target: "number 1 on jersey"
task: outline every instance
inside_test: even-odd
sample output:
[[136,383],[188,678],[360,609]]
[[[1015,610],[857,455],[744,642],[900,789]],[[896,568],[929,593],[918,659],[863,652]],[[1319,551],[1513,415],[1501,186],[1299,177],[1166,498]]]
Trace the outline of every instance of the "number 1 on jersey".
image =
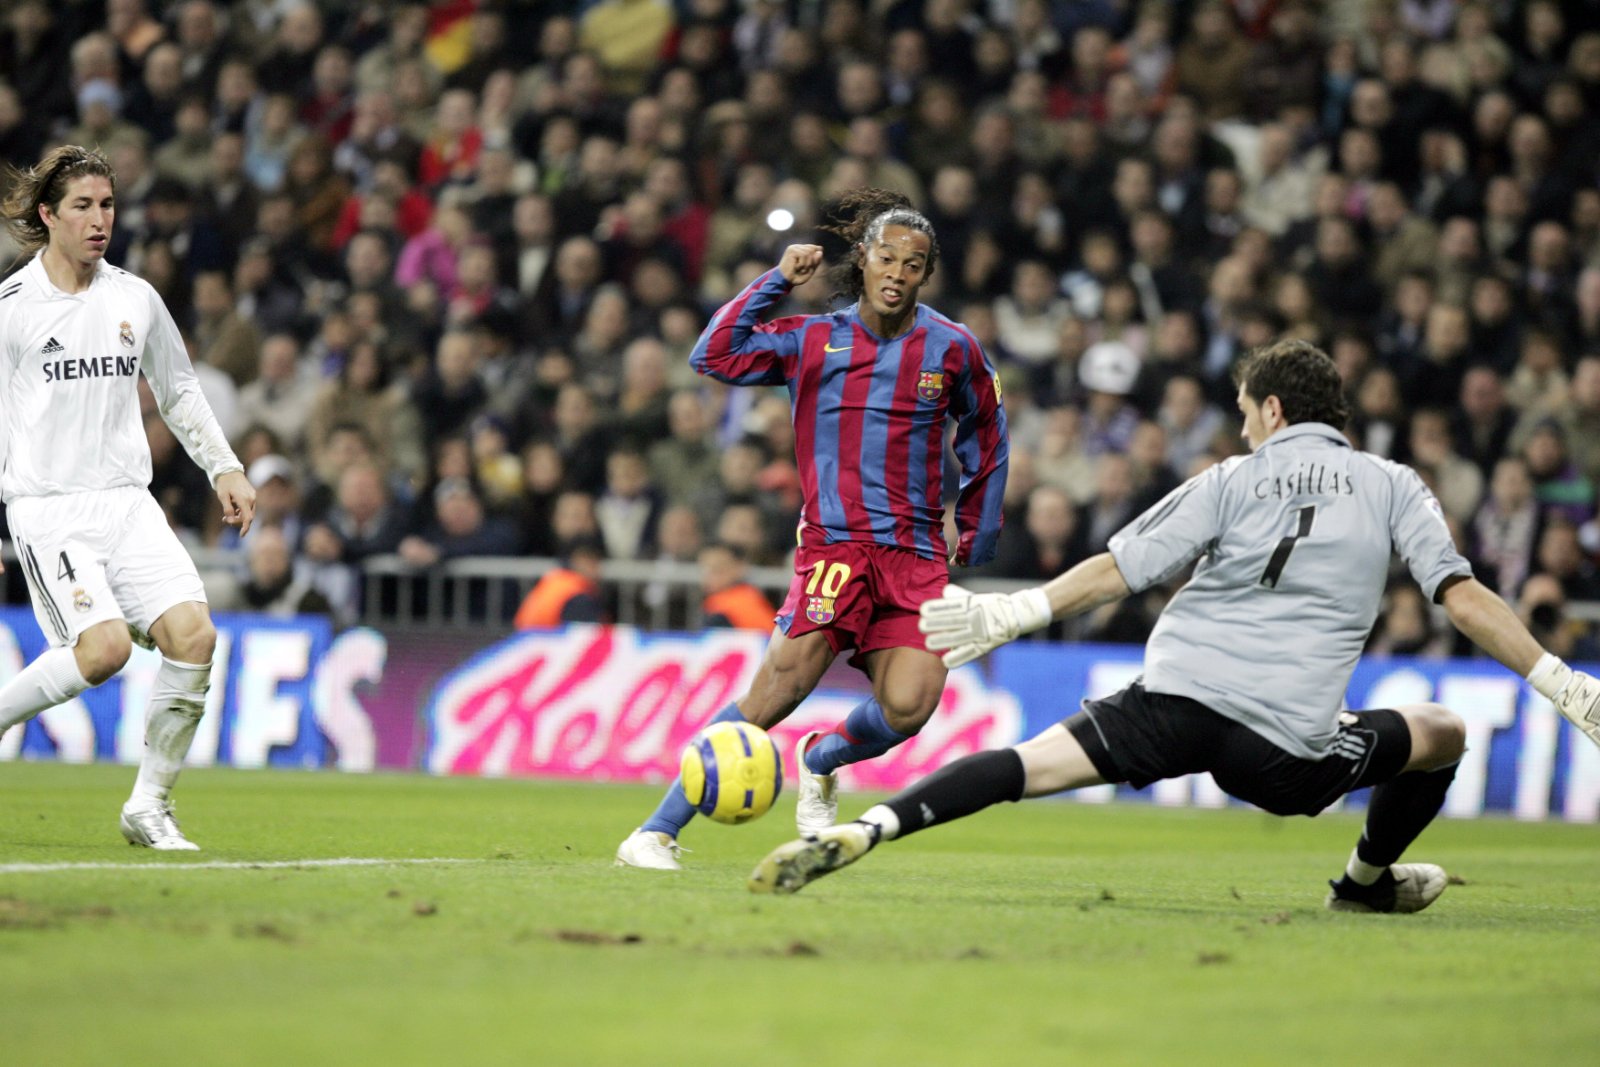
[[1297,513],[1298,519],[1296,531],[1284,537],[1277,545],[1260,579],[1260,584],[1274,589],[1298,540],[1311,534],[1316,508],[1313,504],[1299,509]]

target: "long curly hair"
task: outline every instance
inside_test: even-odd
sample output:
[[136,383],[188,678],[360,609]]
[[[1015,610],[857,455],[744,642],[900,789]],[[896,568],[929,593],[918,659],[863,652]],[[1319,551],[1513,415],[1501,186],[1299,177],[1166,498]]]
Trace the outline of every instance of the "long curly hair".
[[924,280],[932,277],[939,257],[939,245],[932,223],[913,206],[909,198],[902,194],[879,188],[868,188],[847,193],[838,201],[832,214],[843,221],[818,228],[842,238],[849,247],[845,257],[829,269],[827,277],[836,288],[836,294],[856,300],[864,291],[862,249],[879,239],[887,226],[902,226],[928,236],[930,247]]
[[53,214],[58,212],[70,182],[87,174],[108,178],[115,192],[115,173],[108,159],[100,151],[73,145],[63,145],[50,152],[36,165],[24,171],[8,165],[10,192],[0,204],[0,217],[24,253],[30,253],[49,244],[49,230],[39,215],[40,204],[48,206]]

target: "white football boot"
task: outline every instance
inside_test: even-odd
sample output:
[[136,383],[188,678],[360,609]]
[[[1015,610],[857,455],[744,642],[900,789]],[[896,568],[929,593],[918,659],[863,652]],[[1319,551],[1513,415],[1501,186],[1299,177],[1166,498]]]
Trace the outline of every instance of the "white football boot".
[[678,845],[675,839],[662,832],[639,829],[629,835],[618,847],[613,866],[675,871],[682,869],[677,857],[680,853],[689,851]]
[[1392,895],[1379,887],[1372,899],[1356,899],[1339,895],[1337,889],[1331,889],[1325,901],[1327,909],[1337,911],[1379,913],[1415,913],[1426,908],[1442,895],[1448,884],[1448,874],[1442,867],[1432,864],[1393,864],[1388,870],[1393,877]]
[[802,837],[815,834],[836,824],[838,813],[838,780],[836,774],[821,775],[810,772],[805,763],[805,752],[812,739],[820,735],[823,731],[811,731],[800,738],[795,751],[795,763],[798,785],[796,813],[796,826]]
[[124,807],[120,819],[120,831],[129,844],[164,851],[199,851],[200,847],[185,837],[179,826],[169,804],[154,807],[135,809]]
[[781,845],[759,862],[747,882],[748,889],[755,893],[791,894],[823,875],[853,863],[873,848],[876,843],[875,829],[859,821],[823,829],[817,834]]

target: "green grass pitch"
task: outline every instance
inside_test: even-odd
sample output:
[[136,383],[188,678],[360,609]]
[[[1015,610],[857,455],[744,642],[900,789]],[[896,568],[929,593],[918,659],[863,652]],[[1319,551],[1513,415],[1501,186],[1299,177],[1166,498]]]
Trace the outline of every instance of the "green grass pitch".
[[[10,1066],[131,1064],[727,1065],[1292,1064],[1594,1064],[1600,1050],[1600,827],[1440,821],[1413,851],[1461,878],[1430,911],[1414,916],[1351,916],[1321,910],[1326,878],[1337,873],[1360,826],[1352,815],[1282,821],[1248,810],[1196,811],[1038,801],[1004,808],[894,844],[791,898],[752,897],[743,880],[759,855],[792,835],[792,798],[749,827],[692,826],[687,870],[676,876],[611,868],[612,849],[655,800],[655,789],[599,785],[214,770],[186,772],[178,812],[204,853],[163,856],[123,845],[115,823],[133,768],[0,764],[0,1062]],[[198,862],[277,862],[340,857],[462,860],[408,865],[183,870]],[[19,870],[67,863],[138,864],[138,869]]]

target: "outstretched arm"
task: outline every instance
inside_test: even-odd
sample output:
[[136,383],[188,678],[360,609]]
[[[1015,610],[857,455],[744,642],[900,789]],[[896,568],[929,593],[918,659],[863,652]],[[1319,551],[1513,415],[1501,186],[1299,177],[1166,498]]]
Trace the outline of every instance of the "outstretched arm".
[[1114,558],[1107,551],[1084,561],[1044,585],[1010,594],[974,594],[953,584],[946,587],[943,597],[922,603],[919,626],[931,651],[945,650],[942,660],[950,669],[971,662],[1002,644],[1047,625],[1055,618],[1073,617],[1126,596],[1131,591]]
[[1584,672],[1574,671],[1556,655],[1545,651],[1503,599],[1475,579],[1462,578],[1445,587],[1440,598],[1453,624],[1491,656],[1529,681],[1531,686],[1554,704],[1558,711],[1594,741],[1600,745],[1600,681]]
[[691,364],[697,372],[734,385],[781,385],[788,379],[800,350],[802,332],[796,328],[805,320],[801,318],[782,319],[763,325],[759,318],[766,309],[783,299],[793,287],[809,280],[821,265],[823,256],[820,245],[791,245],[785,250],[778,267],[763,274],[716,312],[697,342],[691,355]]

